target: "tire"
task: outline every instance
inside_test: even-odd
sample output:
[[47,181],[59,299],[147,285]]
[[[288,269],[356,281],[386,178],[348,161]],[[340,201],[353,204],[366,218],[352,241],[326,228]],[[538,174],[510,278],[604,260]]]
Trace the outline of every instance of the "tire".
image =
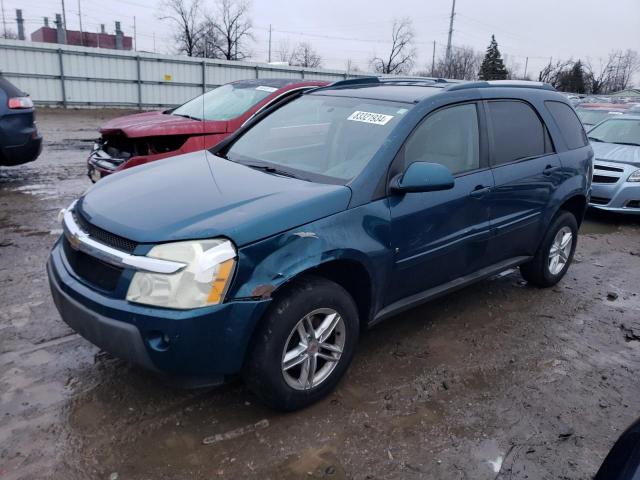
[[[324,278],[315,276],[305,276],[296,280],[281,294],[276,297],[266,314],[254,338],[254,343],[243,372],[245,383],[264,403],[277,410],[291,411],[303,408],[317,401],[332,391],[347,369],[352,359],[358,339],[359,327],[357,308],[353,299],[341,286]],[[321,335],[321,325],[334,325],[333,330],[328,329]],[[315,375],[307,374],[315,363]],[[284,360],[288,355],[290,361],[285,370]],[[340,359],[329,362],[328,357]],[[330,330],[329,337],[322,338]],[[313,337],[308,336],[313,329]],[[302,340],[304,334],[307,340]],[[305,319],[310,320],[311,326]]]
[[[534,258],[530,261],[520,266],[520,273],[526,281],[536,286],[544,288],[553,286],[559,282],[566,273],[572,261],[577,243],[578,224],[574,215],[566,211],[560,211],[556,216],[547,231]],[[567,241],[566,233],[571,233],[570,243],[557,250],[558,244]],[[553,246],[558,254],[554,255],[558,263],[554,263],[551,254]]]

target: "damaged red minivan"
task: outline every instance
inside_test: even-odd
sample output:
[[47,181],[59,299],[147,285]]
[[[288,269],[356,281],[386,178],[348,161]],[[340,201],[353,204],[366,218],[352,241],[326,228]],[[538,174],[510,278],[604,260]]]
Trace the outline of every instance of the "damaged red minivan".
[[114,172],[168,157],[211,148],[242,126],[247,120],[261,110],[291,95],[330,83],[325,81],[302,81],[294,79],[256,79],[237,81],[223,85],[197,97],[174,109],[129,115],[110,120],[100,128],[100,135],[88,159],[88,175],[93,182]]

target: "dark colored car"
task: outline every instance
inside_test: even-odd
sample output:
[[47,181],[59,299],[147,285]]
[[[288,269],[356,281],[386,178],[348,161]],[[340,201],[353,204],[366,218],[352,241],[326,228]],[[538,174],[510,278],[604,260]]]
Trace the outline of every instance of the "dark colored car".
[[327,81],[305,81],[289,79],[258,79],[233,82],[211,90],[174,109],[136,114],[116,118],[105,123],[100,129],[101,134],[88,159],[88,175],[94,182],[111,173],[164,158],[211,148],[242,126],[249,118],[261,110],[292,95],[311,88],[328,85]]
[[30,97],[0,75],[0,166],[12,166],[34,161],[40,154],[42,147],[42,137],[38,132],[35,121],[35,109]]
[[640,480],[640,420],[638,420],[622,434],[605,459],[594,479],[595,480]]
[[361,330],[431,299],[518,265],[529,283],[546,288],[562,279],[572,261],[578,231],[589,197],[593,153],[581,124],[566,99],[545,84],[485,82],[452,85],[418,80],[380,80],[375,78],[343,82],[308,92],[260,115],[216,148],[133,169],[98,183],[62,214],[64,233],[53,249],[47,266],[53,297],[64,321],[86,338],[110,353],[168,375],[197,376],[219,381],[241,372],[249,386],[268,404],[287,411],[309,405],[333,389],[350,363]]

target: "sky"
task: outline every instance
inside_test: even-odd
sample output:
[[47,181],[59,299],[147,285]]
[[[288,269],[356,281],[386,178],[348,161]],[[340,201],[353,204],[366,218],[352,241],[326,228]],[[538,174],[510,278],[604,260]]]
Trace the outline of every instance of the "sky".
[[[580,58],[591,62],[596,70],[611,50],[632,48],[640,51],[640,0],[611,0],[607,2],[587,0],[457,0],[452,45],[469,46],[484,52],[493,33],[508,64],[522,73],[526,63],[528,73],[535,77],[540,69],[552,59]],[[284,41],[292,46],[302,41],[310,42],[322,57],[323,67],[344,70],[348,59],[363,71],[370,71],[369,62],[372,56],[388,54],[393,18],[409,17],[413,23],[417,53],[416,70],[430,70],[434,40],[437,57],[445,52],[452,0],[252,0],[251,7],[254,41],[249,45],[253,61],[267,61],[268,29],[272,26],[272,60],[278,60],[277,53]],[[108,31],[113,31],[115,20],[120,20],[125,34],[132,35],[135,16],[137,49],[162,53],[174,53],[170,24],[158,19],[162,15],[161,0],[65,0],[68,29],[78,29],[78,7],[81,6],[83,30],[97,31],[103,22]],[[7,24],[15,29],[15,8],[22,8],[27,35],[42,25],[42,17],[48,16],[51,23],[56,14],[61,12],[61,0],[3,0]],[[204,0],[208,9],[213,9],[215,0]],[[640,84],[640,73],[635,79],[636,85]]]

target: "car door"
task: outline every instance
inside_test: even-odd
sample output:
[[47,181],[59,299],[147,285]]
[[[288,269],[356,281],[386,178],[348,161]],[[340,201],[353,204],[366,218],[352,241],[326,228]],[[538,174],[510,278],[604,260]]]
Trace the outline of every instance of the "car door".
[[562,180],[561,163],[554,149],[545,125],[533,106],[521,100],[490,100],[485,103],[489,135],[490,159],[495,185],[488,197],[491,209],[492,231],[489,253],[491,264],[517,257],[533,255],[544,231],[543,215],[549,204],[554,191]]
[[443,108],[427,116],[409,137],[401,153],[402,170],[411,163],[417,161],[439,163],[447,167],[455,176],[455,186],[449,190],[430,192],[395,194],[390,197],[390,204],[392,245],[395,250],[394,264],[387,297],[387,304],[445,283],[478,269],[483,265],[490,231],[488,196],[493,185],[493,178],[487,162],[484,136],[480,134],[481,117],[479,104],[472,102]]

